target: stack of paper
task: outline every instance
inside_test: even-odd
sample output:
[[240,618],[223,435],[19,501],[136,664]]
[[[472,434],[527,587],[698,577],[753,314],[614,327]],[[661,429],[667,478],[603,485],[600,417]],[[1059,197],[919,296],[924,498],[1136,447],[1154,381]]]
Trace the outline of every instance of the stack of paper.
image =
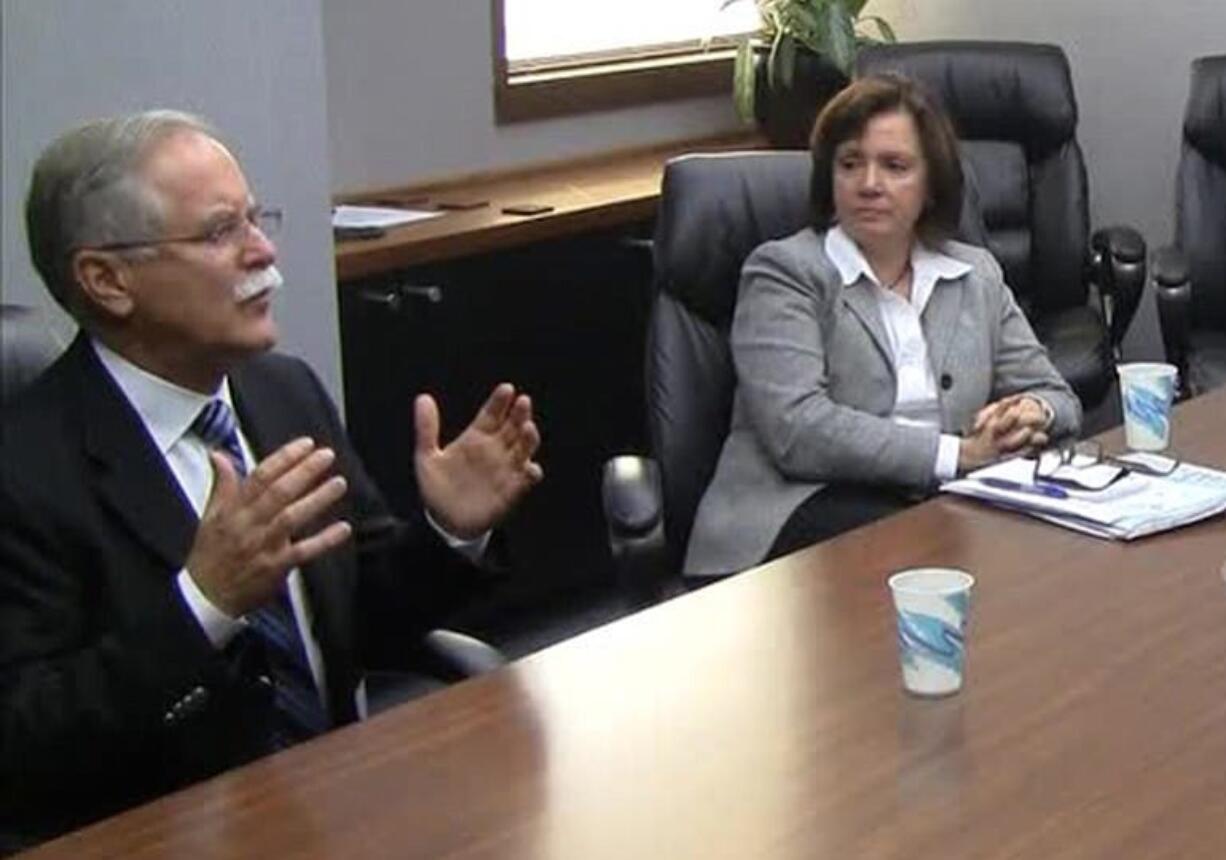
[[1034,481],[1035,461],[1017,458],[995,464],[943,485],[943,491],[976,498],[997,506],[1025,513],[1062,526],[1100,537],[1128,540],[1182,526],[1226,511],[1226,473],[1183,462],[1169,475],[1161,477],[1130,473],[1101,490],[1060,488]]
[[443,212],[384,207],[344,205],[338,205],[332,209],[332,223],[334,228],[341,229],[368,228],[389,228],[441,216]]

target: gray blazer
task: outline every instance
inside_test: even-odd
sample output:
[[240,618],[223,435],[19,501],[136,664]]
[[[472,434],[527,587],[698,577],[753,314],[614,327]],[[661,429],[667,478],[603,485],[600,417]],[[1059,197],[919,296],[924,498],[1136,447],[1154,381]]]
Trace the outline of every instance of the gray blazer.
[[889,418],[895,402],[897,381],[877,303],[865,281],[846,287],[824,249],[824,234],[808,228],[787,238],[759,246],[744,264],[730,337],[737,378],[730,428],[714,476],[698,507],[684,566],[687,575],[736,572],[761,561],[786,520],[801,502],[830,481],[850,480],[924,490],[932,488],[940,432],[960,433],[982,406],[1011,393],[1034,392],[1054,409],[1053,437],[1077,432],[1081,418],[1080,402],[1053,366],[1004,282],[999,263],[985,250],[953,241],[939,250],[973,266],[962,278],[939,281],[920,317],[938,387],[942,428],[900,425]]

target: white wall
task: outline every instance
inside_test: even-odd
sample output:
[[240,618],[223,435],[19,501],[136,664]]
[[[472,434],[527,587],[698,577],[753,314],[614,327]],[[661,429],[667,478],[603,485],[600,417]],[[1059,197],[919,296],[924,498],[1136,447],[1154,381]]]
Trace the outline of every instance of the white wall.
[[[405,0],[323,0],[333,190],[353,190],[407,182],[440,174],[469,171],[735,128],[737,124],[726,96],[503,126],[494,125],[488,2],[409,2]],[[1171,237],[1173,181],[1190,60],[1199,55],[1226,52],[1226,2],[1219,0],[1171,0],[1160,6],[1115,0],[1076,0],[1072,2],[1020,2],[1016,0],[874,0],[869,10],[888,16],[902,39],[960,38],[1015,39],[1058,43],[1068,53],[1081,114],[1079,136],[1089,165],[1092,214],[1095,226],[1124,221],[1138,227],[1154,245]]]
[[727,96],[582,115],[578,117],[496,126],[493,119],[490,7],[489,0],[323,0],[333,186],[338,191],[400,184],[425,177],[558,158],[610,148],[710,134],[740,127]]
[[[407,0],[322,0],[334,191],[402,184],[441,174],[472,171],[652,141],[708,134],[738,126],[726,96],[498,127],[493,121],[489,2],[411,2]],[[1221,0],[1173,0],[1160,4],[1098,0],[1020,2],[1016,0],[874,0],[868,11],[886,15],[902,39],[970,38],[1054,42],[1068,53],[1080,109],[1079,137],[1088,162],[1093,226],[1127,222],[1141,230],[1152,247],[1165,243],[1171,235],[1174,177],[1190,61],[1197,56],[1226,51],[1226,3]],[[1145,303],[1124,349],[1132,357],[1153,357],[1159,349],[1153,303]]]
[[[208,115],[232,141],[257,195],[286,211],[286,223],[278,242],[287,283],[277,306],[283,348],[308,358],[338,401],[341,389],[333,257],[328,214],[330,189],[320,0],[0,0],[0,39],[2,162],[0,293],[5,300],[52,306],[28,260],[21,209],[31,167],[41,148],[63,130],[91,117],[157,106],[181,107]],[[68,332],[72,327],[57,313],[57,325]]]
[[[726,96],[555,120],[498,126],[493,121],[488,2],[407,2],[403,0],[323,0],[333,185],[339,191],[394,184],[443,173],[474,170],[656,140],[712,133],[737,126]],[[1170,233],[1173,180],[1190,59],[1226,50],[1226,3],[1221,0],[1170,0],[1159,5],[1102,0],[1066,2],[1019,2],[1015,0],[875,0],[869,9],[889,17],[902,39],[973,38],[1048,41],[1062,45],[1069,56],[1081,113],[1079,134],[1089,165],[1094,223],[1132,222],[1153,242],[1165,241]]]

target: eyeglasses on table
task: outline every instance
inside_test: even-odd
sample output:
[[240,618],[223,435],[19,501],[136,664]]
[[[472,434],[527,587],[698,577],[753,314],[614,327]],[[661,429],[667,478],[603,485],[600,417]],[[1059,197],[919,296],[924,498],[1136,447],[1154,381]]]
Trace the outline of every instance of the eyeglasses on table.
[[1089,440],[1066,443],[1039,451],[1035,461],[1034,480],[1085,490],[1102,490],[1130,473],[1160,477],[1170,475],[1179,466],[1179,459],[1170,456],[1145,452],[1108,453],[1098,441]]

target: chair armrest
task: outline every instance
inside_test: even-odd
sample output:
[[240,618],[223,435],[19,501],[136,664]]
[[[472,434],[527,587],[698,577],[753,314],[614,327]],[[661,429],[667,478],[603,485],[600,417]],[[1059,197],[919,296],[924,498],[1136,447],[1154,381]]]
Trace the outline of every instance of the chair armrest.
[[658,464],[653,459],[632,455],[612,457],[605,464],[602,483],[602,503],[607,523],[611,531],[627,536],[640,536],[651,531],[662,519],[662,494]]
[[610,550],[620,585],[631,608],[639,608],[657,602],[665,595],[668,572],[666,539],[663,526],[663,498],[659,467],[655,460],[633,455],[613,457],[605,464],[602,481],[602,502],[608,533]]
[[1182,393],[1192,393],[1187,371],[1191,305],[1191,288],[1189,272],[1189,263],[1185,254],[1177,246],[1168,246],[1155,251],[1151,265],[1162,337],[1167,358],[1179,369],[1179,385]]
[[502,653],[487,643],[466,634],[444,629],[436,629],[425,635],[420,647],[425,669],[432,676],[449,681],[470,678],[493,671],[507,664],[507,659]]
[[374,714],[429,693],[443,689],[448,685],[498,669],[508,662],[503,654],[488,644],[468,635],[449,630],[437,629],[412,642],[406,654],[404,666],[397,668],[378,668],[367,671],[365,675],[366,694],[370,714]]
[[1140,233],[1130,226],[1114,226],[1096,230],[1090,239],[1090,279],[1098,288],[1110,334],[1112,348],[1118,357],[1120,345],[1132,321],[1143,293],[1146,279],[1146,244]]

